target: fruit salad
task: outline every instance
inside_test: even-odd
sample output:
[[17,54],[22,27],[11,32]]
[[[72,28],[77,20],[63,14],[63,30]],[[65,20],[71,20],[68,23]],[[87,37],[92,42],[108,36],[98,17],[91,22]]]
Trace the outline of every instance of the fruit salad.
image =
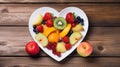
[[82,36],[81,32],[84,31],[84,22],[83,18],[82,18],[79,16],[75,15],[75,13],[70,12],[66,14],[65,18],[61,17],[57,17],[52,14],[53,13],[47,12],[44,15],[38,14],[35,19],[33,23],[33,31],[36,35],[35,34],[35,39],[39,41],[43,47],[48,49],[49,50],[55,55],[59,57],[60,57],[62,53],[64,53],[72,48],[72,46],[74,46],[82,37]]

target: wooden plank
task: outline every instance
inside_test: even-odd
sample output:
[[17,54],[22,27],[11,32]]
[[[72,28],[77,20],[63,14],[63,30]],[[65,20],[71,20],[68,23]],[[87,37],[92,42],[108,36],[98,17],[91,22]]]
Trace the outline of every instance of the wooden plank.
[[[47,6],[52,7],[58,10],[59,11],[66,7],[71,6],[79,7],[79,8],[83,9],[86,13],[89,19],[90,25],[91,26],[120,26],[120,19],[119,21],[120,17],[120,4],[66,4],[68,5],[64,4],[3,4],[5,5],[1,4],[0,5],[0,25],[28,25],[29,18],[32,12],[36,9],[40,7]],[[55,5],[57,6],[54,6]],[[59,7],[60,6],[62,7]]]
[[46,67],[120,67],[120,58],[105,57],[99,57],[95,58],[97,57],[89,58],[74,57],[68,57],[64,60],[61,62],[57,62],[52,59],[48,57],[33,58],[27,57],[0,57],[0,62],[1,60],[0,65],[0,67],[41,67],[39,66]]
[[55,3],[65,3],[78,2],[113,2],[111,3],[116,2],[120,2],[120,0],[0,0],[0,3],[46,3],[50,2]]
[[[119,33],[120,35],[120,27],[90,27],[89,30],[88,34],[84,40],[84,41],[88,41],[93,45],[94,51],[92,55],[93,56],[120,56],[120,54],[119,49],[120,51],[120,47],[119,43],[120,45],[119,37],[120,39]],[[32,40],[32,39],[29,33],[28,28],[29,27],[0,27],[0,56],[28,56],[28,55],[25,51],[25,45],[27,42]],[[73,52],[70,56],[78,56],[76,52],[77,51]],[[40,56],[47,56],[43,51]]]

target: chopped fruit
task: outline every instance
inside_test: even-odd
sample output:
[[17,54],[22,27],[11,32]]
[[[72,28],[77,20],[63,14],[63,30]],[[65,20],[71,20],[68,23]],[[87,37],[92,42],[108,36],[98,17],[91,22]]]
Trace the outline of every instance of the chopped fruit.
[[48,27],[45,25],[43,25],[44,32],[42,33],[47,36],[52,32],[58,30],[56,28],[52,27]]
[[36,27],[36,30],[39,32],[43,32],[43,27],[44,26],[40,25]]
[[75,18],[75,23],[76,21],[79,25],[79,23],[82,25],[84,25],[84,21],[80,16],[77,16],[76,20]]
[[62,40],[64,43],[68,43],[69,41],[69,40],[68,36],[66,36],[62,38]]
[[79,55],[83,57],[87,57],[88,56],[92,53],[93,49],[91,44],[87,42],[83,42],[79,44],[77,48],[77,51]]
[[71,24],[68,24],[65,28],[60,34],[60,37],[62,37],[66,36],[69,32],[71,28]]
[[55,19],[54,22],[54,26],[56,29],[61,30],[65,28],[67,24],[66,20],[64,18],[60,17],[59,17]]
[[52,27],[53,25],[53,23],[51,19],[46,21],[46,25],[49,27]]
[[56,33],[52,32],[54,33],[51,33],[48,37],[49,42],[58,42],[59,40],[59,34],[55,32]]
[[72,27],[75,27],[76,25],[75,21],[74,23],[71,24]]
[[66,49],[67,50],[71,49],[72,45],[71,44],[67,44],[65,45]]
[[50,12],[49,12],[45,13],[45,14],[43,18],[44,21],[46,21],[53,18],[52,17],[52,16]]
[[66,51],[71,49],[73,45],[75,45],[82,37],[82,33],[80,32],[84,31],[84,19],[79,16],[76,16],[76,14],[71,12],[68,12],[65,17],[66,18],[62,17],[60,17],[52,16],[54,15],[49,12],[46,12],[42,18],[42,15],[40,14],[39,13],[36,17],[34,22],[33,23],[33,32],[37,33],[35,35],[35,39],[36,39],[38,43],[39,41],[41,45],[51,51],[52,53],[53,54],[59,57],[61,57],[62,53],[66,52]]
[[67,13],[66,17],[66,21],[69,23],[74,23],[75,19],[73,13],[69,12],[70,13]]
[[37,26],[33,25],[33,29],[36,29],[36,27]]
[[35,18],[34,23],[33,21],[33,25],[38,25],[42,23],[43,18],[41,14],[38,14]]
[[47,46],[48,42],[48,41],[47,37],[43,34],[41,33],[39,33],[35,35],[35,39],[39,41],[43,47]]
[[58,42],[60,43],[57,43],[56,51],[57,49],[57,51],[62,53],[66,52],[65,44],[62,42]]
[[77,24],[76,26],[72,28],[72,31],[77,32],[85,30],[84,29],[82,25],[81,24]]
[[73,45],[78,42],[78,39],[79,41],[82,37],[82,34],[79,32],[73,32],[70,37],[69,40],[70,40],[70,44]]
[[35,55],[39,54],[40,50],[40,49],[36,42],[32,41],[31,41],[27,43],[25,47],[26,52],[31,55]]

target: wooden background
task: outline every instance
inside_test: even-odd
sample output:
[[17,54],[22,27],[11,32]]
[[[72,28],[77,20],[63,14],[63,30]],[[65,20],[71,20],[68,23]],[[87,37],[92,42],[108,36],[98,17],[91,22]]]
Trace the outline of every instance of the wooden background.
[[[0,67],[120,67],[120,0],[0,0]],[[47,55],[42,51],[40,55],[36,58],[33,58],[28,55],[25,51],[25,45],[27,42],[32,40],[32,39],[28,30],[28,24],[29,18],[32,12],[36,9],[44,6],[48,6],[56,9],[59,11],[66,7],[73,6],[78,7],[84,10],[86,13],[89,19],[90,26],[89,29],[88,34],[84,40],[85,41],[89,41],[92,45],[94,49],[92,55],[86,58],[83,58],[78,55],[77,56],[76,50],[70,55],[62,61],[60,62],[58,62],[54,60]]]

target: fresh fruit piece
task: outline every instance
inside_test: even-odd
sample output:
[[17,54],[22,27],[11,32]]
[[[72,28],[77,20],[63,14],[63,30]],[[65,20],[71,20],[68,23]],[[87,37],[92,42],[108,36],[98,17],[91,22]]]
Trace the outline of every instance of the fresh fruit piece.
[[42,23],[43,18],[41,14],[38,14],[35,18],[33,24],[34,25],[38,25]]
[[55,32],[56,33],[51,33],[48,37],[48,41],[51,42],[58,42],[59,40],[59,34]]
[[56,48],[57,52],[61,52],[62,53],[66,52],[65,44],[63,42],[59,42],[59,44],[58,42]]
[[37,34],[40,33],[35,29],[32,30]]
[[38,25],[36,28],[37,31],[39,32],[43,32],[43,26],[42,25]]
[[72,28],[72,31],[77,32],[83,31],[84,29],[82,25],[81,24],[77,24],[76,26]]
[[74,23],[71,24],[72,27],[75,27],[76,25],[75,21]]
[[82,37],[82,34],[79,32],[73,32],[69,38],[71,46],[72,45],[73,45],[79,41]]
[[70,44],[66,44],[65,46],[66,50],[67,50],[71,49],[72,45]]
[[66,36],[62,38],[62,40],[64,43],[68,43],[69,41],[69,40],[68,36]]
[[46,21],[46,25],[49,27],[52,27],[53,25],[53,23],[51,19]]
[[52,16],[50,12],[49,12],[45,13],[45,14],[43,18],[44,21],[46,21],[53,18],[52,17]]
[[60,37],[63,37],[67,35],[71,28],[71,24],[68,24],[65,28],[60,34]]
[[75,19],[75,22],[79,24],[80,23],[82,25],[84,25],[84,21],[80,16],[76,16],[78,17]]
[[67,35],[69,38],[70,36],[73,32],[71,29]]
[[44,29],[43,33],[46,37],[47,36],[52,32],[58,30],[56,28],[52,27],[48,27],[45,25],[43,25],[43,29]]
[[36,29],[36,25],[33,25],[33,29]]
[[77,48],[77,51],[79,55],[83,57],[87,57],[88,56],[92,53],[93,49],[91,44],[87,42],[83,42],[79,44]]
[[47,46],[46,47],[47,49],[52,50],[51,46],[52,46],[50,42],[49,42]]
[[69,23],[74,23],[75,19],[73,13],[69,12],[70,13],[67,13],[66,17],[66,21]]
[[40,42],[43,47],[47,46],[48,42],[48,41],[47,37],[43,34],[41,33],[39,33],[35,35],[35,39],[36,39]]
[[25,47],[26,52],[31,55],[35,55],[39,54],[40,50],[40,49],[36,42],[32,41],[31,41],[27,43]]
[[54,22],[54,27],[57,29],[61,30],[65,28],[67,24],[66,20],[64,18],[60,17],[59,17],[55,19]]

